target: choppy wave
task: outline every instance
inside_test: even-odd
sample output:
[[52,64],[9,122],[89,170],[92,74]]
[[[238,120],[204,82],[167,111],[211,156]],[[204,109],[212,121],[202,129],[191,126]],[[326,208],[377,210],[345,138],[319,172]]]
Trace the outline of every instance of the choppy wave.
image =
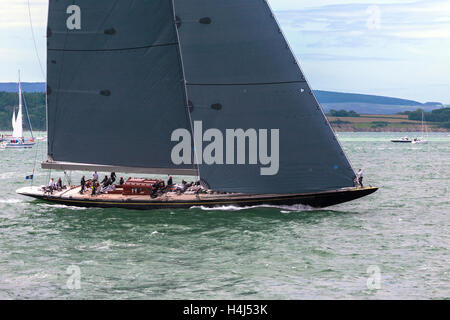
[[[18,176],[20,174],[17,172],[13,172],[9,171],[9,172],[0,173],[0,179],[5,179],[14,178]],[[21,174],[20,176],[22,176]]]

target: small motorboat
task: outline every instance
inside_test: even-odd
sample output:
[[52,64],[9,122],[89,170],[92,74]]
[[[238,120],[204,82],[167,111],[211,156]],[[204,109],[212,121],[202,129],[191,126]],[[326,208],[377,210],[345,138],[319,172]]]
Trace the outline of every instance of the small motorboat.
[[402,137],[404,138],[396,139],[391,140],[391,142],[396,143],[412,143],[413,141],[413,140],[407,137]]

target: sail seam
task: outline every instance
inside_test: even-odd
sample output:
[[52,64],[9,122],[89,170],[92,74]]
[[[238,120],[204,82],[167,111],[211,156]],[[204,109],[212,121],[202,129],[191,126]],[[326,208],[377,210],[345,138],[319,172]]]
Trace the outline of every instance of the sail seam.
[[119,51],[123,51],[134,50],[150,48],[155,47],[161,47],[178,45],[178,43],[168,43],[164,44],[160,44],[144,46],[136,47],[123,48],[103,49],[75,49],[53,49],[49,48],[48,50],[50,51],[54,51],[75,52],[100,52]]
[[186,85],[193,86],[233,86],[262,85],[270,85],[285,84],[302,83],[306,83],[305,79],[300,81],[288,81],[272,82],[252,83],[186,83]]

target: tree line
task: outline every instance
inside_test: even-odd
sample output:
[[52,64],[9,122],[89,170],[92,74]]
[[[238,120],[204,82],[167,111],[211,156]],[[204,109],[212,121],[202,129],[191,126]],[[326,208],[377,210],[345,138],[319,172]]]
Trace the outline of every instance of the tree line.
[[331,109],[327,115],[329,116],[336,117],[360,117],[360,114],[359,114],[352,110],[351,111],[341,110],[337,110]]
[[407,111],[398,114],[408,115],[408,120],[421,121],[423,112],[425,122],[436,122],[441,127],[450,128],[450,108],[444,108],[433,110],[430,112],[425,112],[420,108],[414,111]]
[[[46,118],[45,95],[44,93],[25,93],[23,101],[27,106],[33,130],[46,130]],[[18,93],[0,92],[0,130],[7,131],[12,131],[12,115],[14,109],[17,115],[17,113],[19,102]],[[28,128],[28,123],[25,108],[23,111],[24,128]]]

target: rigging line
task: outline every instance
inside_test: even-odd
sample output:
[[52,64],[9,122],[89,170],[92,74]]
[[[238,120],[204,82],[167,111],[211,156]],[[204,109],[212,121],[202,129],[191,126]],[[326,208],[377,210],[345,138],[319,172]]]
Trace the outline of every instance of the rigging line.
[[33,186],[34,182],[36,167],[37,157],[39,150],[39,142],[36,143],[35,140],[33,133],[31,121],[29,116],[27,104],[24,92],[23,95],[23,99],[26,112],[29,126],[33,141],[37,144],[36,149],[33,165],[32,176],[31,182],[31,186]]
[[40,141],[37,141],[36,151],[35,154],[33,166],[32,177],[31,181],[31,185],[32,187],[34,182],[35,176],[36,166],[37,158],[39,150]]
[[36,41],[33,25],[32,20],[31,9],[30,0],[27,1],[28,7],[29,19],[32,36],[35,50],[36,55],[40,68],[42,74],[44,78],[45,80],[46,78],[46,76],[44,70],[39,54]]
[[[183,57],[182,53],[180,37],[178,29],[176,23],[176,18],[175,5],[174,0],[171,1],[172,7],[173,18],[174,26],[173,24],[177,38],[178,45],[179,59],[180,64],[183,78],[183,82],[185,95],[185,100],[187,108],[186,109],[189,118],[189,122],[191,129],[192,135],[191,139],[195,138],[193,136],[194,129],[193,124],[192,117],[189,106],[189,98],[187,86],[186,72],[185,71]],[[194,143],[194,155],[197,168],[198,178],[200,181],[201,179],[200,166],[199,162],[198,151]]]
[[23,99],[24,104],[26,113],[27,114],[27,118],[31,134],[32,138],[34,139],[33,131],[31,122],[28,110],[27,101],[26,103],[25,95],[26,94],[22,93]]

